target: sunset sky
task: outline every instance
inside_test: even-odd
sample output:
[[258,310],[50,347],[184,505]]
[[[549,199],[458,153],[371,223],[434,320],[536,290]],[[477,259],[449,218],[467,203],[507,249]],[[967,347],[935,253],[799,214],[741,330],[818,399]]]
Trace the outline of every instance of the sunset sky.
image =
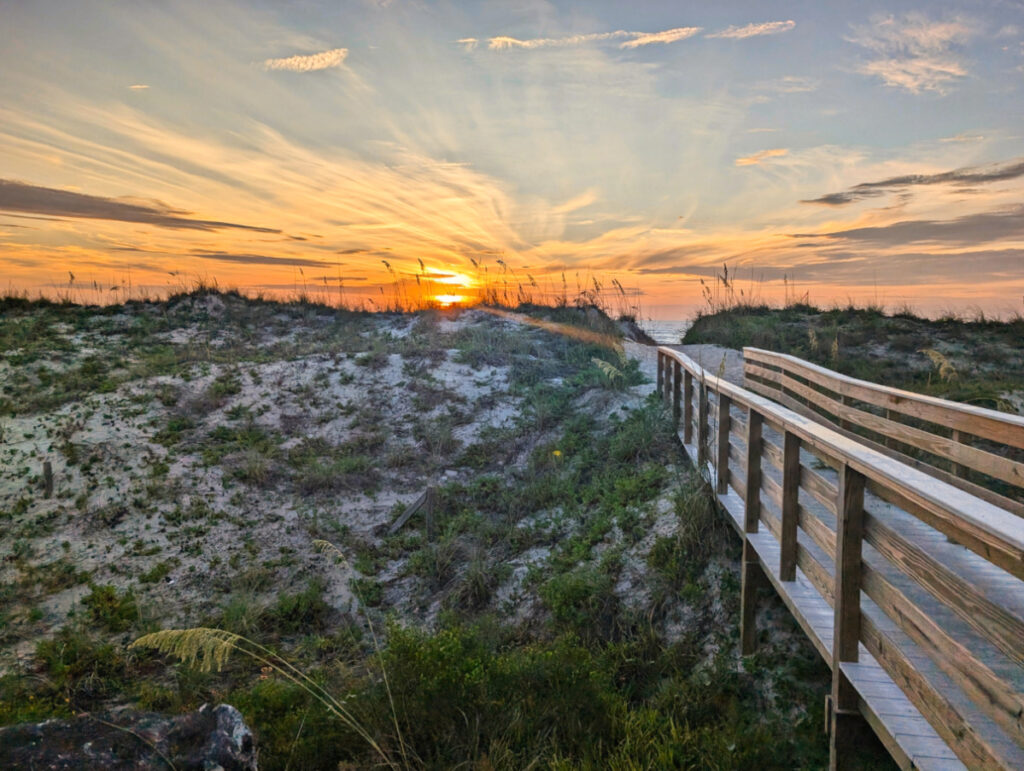
[[126,290],[158,292],[204,280],[252,291],[292,293],[300,289],[380,300],[395,278],[437,294],[469,293],[483,266],[491,280],[537,285],[536,293],[600,281],[637,289],[644,316],[682,318],[700,302],[700,280],[727,264],[742,288],[770,299],[807,291],[813,301],[877,300],[894,307],[908,301],[925,313],[976,306],[997,314],[1024,310],[1024,2],[994,2],[493,2],[117,2],[0,0],[0,290],[59,291],[73,280],[115,302]]

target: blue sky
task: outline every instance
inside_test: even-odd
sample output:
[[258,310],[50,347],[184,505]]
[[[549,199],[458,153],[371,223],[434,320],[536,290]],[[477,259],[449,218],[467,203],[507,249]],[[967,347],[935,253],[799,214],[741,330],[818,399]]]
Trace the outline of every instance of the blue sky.
[[543,288],[561,284],[561,272],[639,288],[646,313],[677,316],[699,301],[699,282],[727,263],[751,290],[773,299],[795,284],[817,301],[852,298],[912,303],[928,311],[979,304],[990,311],[1020,310],[1024,283],[1024,8],[1021,2],[837,3],[407,2],[175,3],[0,2],[0,272],[9,287],[47,290],[70,280],[161,288],[199,278],[271,292],[315,281],[366,293],[396,275],[473,278],[480,264]]

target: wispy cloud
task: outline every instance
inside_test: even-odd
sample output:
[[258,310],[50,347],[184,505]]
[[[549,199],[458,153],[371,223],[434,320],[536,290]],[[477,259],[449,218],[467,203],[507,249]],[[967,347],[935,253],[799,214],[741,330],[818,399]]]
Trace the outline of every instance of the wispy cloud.
[[818,198],[802,201],[804,203],[814,203],[835,206],[843,205],[908,187],[950,184],[963,186],[985,184],[1010,180],[1024,177],[1024,157],[985,166],[965,167],[946,172],[931,174],[915,174],[898,176],[871,182],[861,183],[841,192],[827,194]]
[[459,44],[461,44],[466,51],[472,51],[476,49],[479,42],[477,38],[471,37],[465,37],[467,38],[462,38],[455,41]]
[[681,27],[659,32],[641,34],[634,39],[622,43],[619,47],[625,49],[635,48],[637,47],[660,43],[665,44],[674,42],[691,37],[699,33],[702,28],[698,27]]
[[131,90],[144,90],[149,89],[149,85],[145,84],[133,84],[127,87]]
[[1024,237],[1024,206],[1018,206],[1010,209],[976,213],[948,220],[905,220],[886,225],[854,228],[812,235],[816,238],[822,237],[869,243],[878,247],[899,246],[912,243],[947,244],[959,246],[969,246],[1000,241],[1006,239],[1018,240]]
[[764,161],[771,158],[784,156],[788,154],[788,148],[775,148],[760,151],[748,156],[738,158],[734,161],[736,166],[745,166],[758,165]]
[[251,265],[287,266],[296,267],[311,267],[328,268],[335,267],[332,263],[320,260],[305,258],[270,256],[257,254],[242,254],[211,250],[196,250],[192,255],[205,259]]
[[551,209],[554,214],[566,214],[589,206],[597,200],[598,196],[596,190],[588,190]]
[[724,30],[706,35],[706,38],[743,39],[758,36],[777,34],[792,30],[797,24],[792,20],[748,24],[744,26],[731,26]]
[[574,46],[626,37],[632,33],[620,30],[614,32],[582,34],[557,38],[542,38],[520,39],[508,36],[499,36],[488,38],[488,49],[495,50],[530,49],[553,47],[565,47]]
[[89,219],[109,220],[152,225],[165,228],[211,231],[223,229],[237,229],[268,233],[280,233],[280,230],[211,220],[192,219],[184,216],[187,212],[172,209],[160,203],[143,204],[127,201],[38,186],[16,181],[0,179],[0,211],[12,211],[43,215]]
[[[519,39],[508,36],[499,36],[488,38],[488,49],[495,50],[532,49],[555,47],[569,47],[618,40],[624,40],[618,48],[629,49],[654,44],[666,44],[679,41],[694,36],[701,31],[701,27],[681,27],[655,32],[643,32],[619,30],[608,32],[582,34],[555,38],[541,38]],[[463,43],[475,39],[469,38],[457,42]]]
[[944,93],[948,85],[967,75],[967,70],[955,52],[955,48],[966,41],[972,34],[971,26],[963,20],[933,21],[919,13],[913,13],[901,18],[887,17],[874,19],[869,26],[854,27],[854,34],[846,39],[869,50],[878,57],[861,63],[857,68],[859,72],[878,78],[887,86],[903,89],[913,93],[928,91]]
[[288,71],[304,73],[342,66],[348,54],[348,48],[339,48],[308,55],[298,55],[282,58],[273,58],[265,60],[263,65],[266,70]]

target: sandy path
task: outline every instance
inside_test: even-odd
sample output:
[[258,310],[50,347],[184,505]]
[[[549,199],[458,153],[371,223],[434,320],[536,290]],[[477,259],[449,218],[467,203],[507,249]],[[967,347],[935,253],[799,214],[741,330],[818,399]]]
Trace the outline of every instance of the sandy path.
[[[710,344],[700,344],[698,345],[680,345],[664,346],[683,353],[715,375],[719,374],[727,380],[738,385],[743,385],[743,357],[741,351]],[[644,345],[630,341],[624,341],[626,356],[640,361],[641,369],[652,381],[656,379],[657,367],[656,347]]]

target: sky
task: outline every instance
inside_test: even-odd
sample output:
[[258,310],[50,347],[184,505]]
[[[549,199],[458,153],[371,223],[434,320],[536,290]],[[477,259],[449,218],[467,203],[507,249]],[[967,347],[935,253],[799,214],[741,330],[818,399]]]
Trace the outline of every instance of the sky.
[[0,0],[0,290],[55,294],[88,290],[104,302],[207,283],[269,294],[308,294],[373,305],[404,295],[472,295],[482,281],[547,297],[593,288],[654,318],[682,318],[702,303],[702,284],[724,270],[744,296],[774,301],[806,295],[813,303],[872,302],[930,313],[977,308],[989,315],[1024,311],[1024,2],[624,2],[335,0],[331,2],[103,1]]

